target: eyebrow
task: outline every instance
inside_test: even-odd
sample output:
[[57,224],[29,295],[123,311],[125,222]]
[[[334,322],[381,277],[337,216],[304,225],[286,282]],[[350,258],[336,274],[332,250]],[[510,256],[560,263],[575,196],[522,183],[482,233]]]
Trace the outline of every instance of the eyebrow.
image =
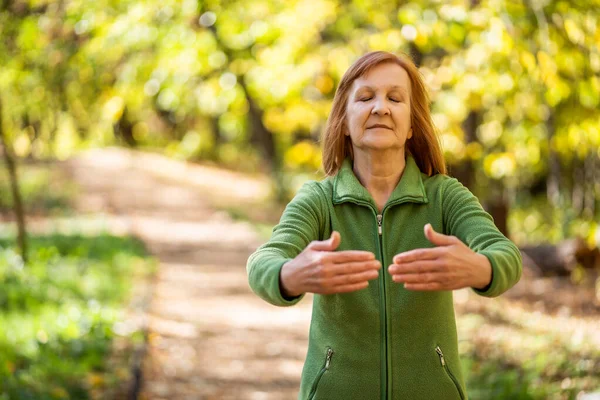
[[[396,85],[388,85],[390,86],[386,86],[386,88],[394,90],[399,90],[407,94],[408,92],[406,88],[402,86]],[[370,86],[366,85],[368,86],[363,86],[359,87],[356,91],[357,92],[361,90],[366,89],[373,90],[374,88]]]

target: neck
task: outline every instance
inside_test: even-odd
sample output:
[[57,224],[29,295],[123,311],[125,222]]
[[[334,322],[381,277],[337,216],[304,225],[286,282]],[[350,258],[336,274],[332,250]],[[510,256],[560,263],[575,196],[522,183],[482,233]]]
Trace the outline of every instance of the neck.
[[399,182],[406,164],[404,148],[397,150],[384,151],[375,153],[371,152],[365,152],[355,148],[353,164],[353,171],[362,185],[375,197],[389,197]]

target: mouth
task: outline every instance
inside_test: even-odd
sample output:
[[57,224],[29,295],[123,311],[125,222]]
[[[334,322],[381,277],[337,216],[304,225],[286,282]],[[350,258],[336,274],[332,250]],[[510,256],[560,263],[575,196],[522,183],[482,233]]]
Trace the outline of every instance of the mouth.
[[378,128],[391,129],[391,128],[383,124],[374,124],[376,125],[372,125],[366,128],[369,129]]

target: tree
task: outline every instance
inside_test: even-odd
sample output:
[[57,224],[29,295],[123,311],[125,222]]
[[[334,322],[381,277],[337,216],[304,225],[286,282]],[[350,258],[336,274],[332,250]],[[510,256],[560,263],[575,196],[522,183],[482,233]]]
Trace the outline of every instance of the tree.
[[16,163],[14,155],[12,154],[8,139],[4,129],[2,98],[0,95],[0,143],[2,146],[3,153],[9,176],[17,225],[18,233],[17,241],[21,252],[21,256],[24,262],[27,263],[27,248],[26,231],[24,211],[20,193],[19,186]]

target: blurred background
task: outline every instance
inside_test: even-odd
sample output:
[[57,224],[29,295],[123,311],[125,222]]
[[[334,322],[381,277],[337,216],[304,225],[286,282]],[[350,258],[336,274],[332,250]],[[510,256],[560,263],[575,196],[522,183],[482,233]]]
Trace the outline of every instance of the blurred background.
[[499,299],[484,299],[467,290],[455,291],[462,364],[471,399],[585,399],[600,391],[600,4],[597,0],[397,1],[370,0],[86,1],[1,0],[0,5],[0,309],[0,399],[294,399],[307,346],[311,298],[290,309],[278,309],[259,300],[247,286],[245,265],[248,255],[268,238],[285,205],[304,181],[322,179],[320,140],[338,83],[351,62],[370,50],[408,53],[420,69],[430,92],[431,110],[451,173],[476,194],[501,231],[521,248],[525,266],[523,280]]

